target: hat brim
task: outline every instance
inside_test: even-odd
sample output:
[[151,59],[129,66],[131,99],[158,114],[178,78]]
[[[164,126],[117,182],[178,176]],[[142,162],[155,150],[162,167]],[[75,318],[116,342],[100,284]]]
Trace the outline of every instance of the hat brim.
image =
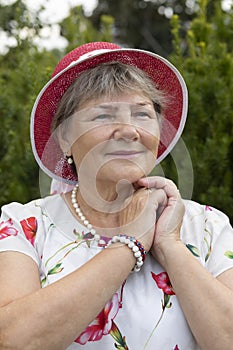
[[68,88],[81,72],[94,67],[103,63],[115,61],[135,66],[147,73],[158,89],[164,91],[168,98],[168,102],[163,113],[164,122],[162,124],[161,135],[156,164],[160,163],[171,151],[181,136],[185,123],[187,115],[188,103],[188,94],[186,85],[179,71],[168,61],[164,58],[156,54],[144,50],[119,48],[103,52],[96,52],[90,57],[74,62],[57,74],[43,87],[38,96],[33,107],[31,117],[31,129],[30,127],[32,148],[35,158],[42,170],[51,177],[69,184],[73,184],[77,182],[77,177],[74,173],[72,167],[65,162],[63,153],[50,130],[52,120],[62,96]]

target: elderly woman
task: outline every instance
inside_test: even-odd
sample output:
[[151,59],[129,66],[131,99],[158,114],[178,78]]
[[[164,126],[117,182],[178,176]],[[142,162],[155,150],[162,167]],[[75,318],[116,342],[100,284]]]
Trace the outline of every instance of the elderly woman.
[[233,269],[233,231],[226,216],[215,209],[187,200],[182,200],[175,184],[170,180],[160,177],[147,177],[151,171],[170,151],[180,137],[185,121],[187,109],[187,93],[185,84],[179,72],[166,60],[152,53],[133,49],[124,49],[114,44],[101,42],[86,44],[75,49],[64,57],[57,66],[51,79],[42,90],[36,101],[32,112],[31,131],[33,152],[41,168],[53,178],[73,186],[72,191],[35,200],[27,204],[12,203],[3,207],[0,230],[0,349],[44,350],[75,349],[185,350],[200,349],[210,350],[231,349],[233,340]]

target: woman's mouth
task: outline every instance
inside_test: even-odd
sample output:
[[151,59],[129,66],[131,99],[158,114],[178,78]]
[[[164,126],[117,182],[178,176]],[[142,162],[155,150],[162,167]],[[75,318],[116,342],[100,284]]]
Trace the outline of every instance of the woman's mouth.
[[113,159],[117,158],[118,159],[132,159],[137,157],[141,155],[142,155],[143,151],[135,151],[119,150],[121,151],[116,151],[109,153],[107,153],[105,154]]

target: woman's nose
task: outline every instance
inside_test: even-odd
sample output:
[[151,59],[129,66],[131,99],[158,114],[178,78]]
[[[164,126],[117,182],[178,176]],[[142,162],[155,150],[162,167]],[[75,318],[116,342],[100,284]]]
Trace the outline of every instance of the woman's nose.
[[115,126],[114,135],[114,139],[117,140],[124,139],[122,140],[129,141],[138,141],[139,137],[139,133],[135,125],[128,123],[119,123]]

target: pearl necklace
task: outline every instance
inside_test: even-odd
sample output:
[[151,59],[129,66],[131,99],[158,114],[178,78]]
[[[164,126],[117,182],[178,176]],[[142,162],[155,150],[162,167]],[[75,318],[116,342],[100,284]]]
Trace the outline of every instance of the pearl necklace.
[[133,237],[120,234],[121,235],[113,236],[106,244],[106,241],[102,240],[100,236],[101,235],[96,234],[96,231],[89,222],[83,214],[77,202],[77,198],[78,182],[73,189],[71,195],[71,200],[73,207],[75,211],[78,215],[80,219],[90,232],[92,236],[91,239],[93,241],[97,241],[98,245],[99,245],[106,248],[111,244],[119,242],[128,246],[132,251],[136,259],[136,263],[132,271],[136,271],[136,272],[140,271],[141,268],[144,262],[146,255],[146,253],[142,244]]
[[77,183],[73,189],[71,195],[71,200],[73,207],[75,211],[79,217],[80,219],[90,232],[92,235],[94,240],[99,241],[100,239],[100,235],[97,234],[95,229],[94,229],[92,225],[86,218],[82,212],[78,204],[77,199],[77,191],[79,186],[78,183]]

